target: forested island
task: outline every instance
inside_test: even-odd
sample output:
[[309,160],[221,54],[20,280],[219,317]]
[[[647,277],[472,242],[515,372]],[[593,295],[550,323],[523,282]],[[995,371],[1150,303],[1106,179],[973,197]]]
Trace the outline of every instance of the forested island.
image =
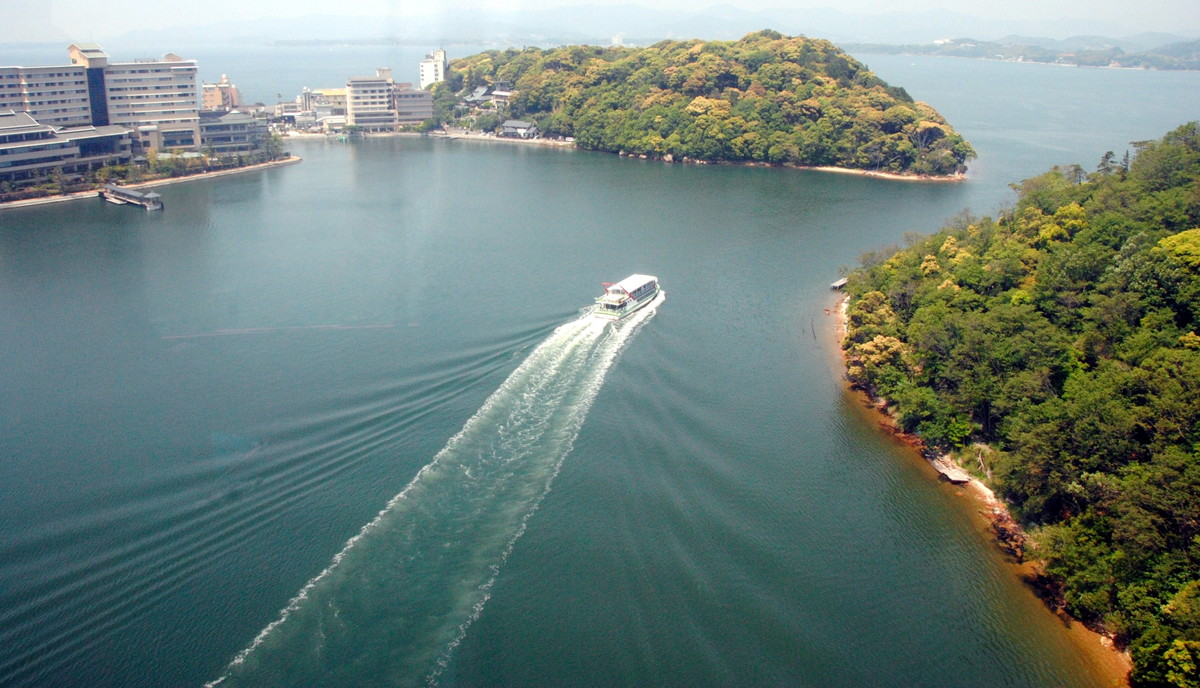
[[909,239],[907,247],[864,256],[864,267],[849,275],[846,350],[849,379],[886,401],[900,426],[984,475],[1029,529],[1033,554],[1043,562],[1045,578],[1070,614],[1106,632],[1132,652],[1134,686],[1200,686],[1200,312],[1200,124],[1192,122],[1153,142],[1140,143],[1134,158],[1104,154],[1096,171],[1060,167],[1015,186],[1020,200],[998,219],[965,217],[932,236]]
[[506,116],[533,121],[545,135],[573,138],[578,146],[593,150],[619,152],[664,159],[841,167],[898,174],[942,176],[961,174],[975,151],[931,106],[913,100],[904,89],[887,85],[864,66],[828,41],[761,31],[735,41],[663,41],[645,48],[576,46],[486,52],[452,62],[447,81],[435,87],[441,121],[454,121],[457,99],[477,88],[503,84],[512,90]]

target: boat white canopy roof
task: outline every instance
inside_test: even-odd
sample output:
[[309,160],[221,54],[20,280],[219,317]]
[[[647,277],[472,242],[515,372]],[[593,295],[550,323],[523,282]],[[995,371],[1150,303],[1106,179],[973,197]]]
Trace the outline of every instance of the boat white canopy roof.
[[640,274],[634,274],[613,285],[629,293],[649,282],[658,281],[655,276]]

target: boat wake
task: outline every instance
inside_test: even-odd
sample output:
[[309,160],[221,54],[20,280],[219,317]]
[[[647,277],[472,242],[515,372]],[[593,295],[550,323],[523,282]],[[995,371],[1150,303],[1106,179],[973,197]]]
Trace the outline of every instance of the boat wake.
[[374,519],[346,543],[329,566],[309,582],[209,686],[341,686],[438,684],[460,642],[487,602],[498,573],[567,457],[606,375],[620,350],[666,297],[662,293],[647,307],[616,324],[585,315],[554,330],[501,385],[466,424]]

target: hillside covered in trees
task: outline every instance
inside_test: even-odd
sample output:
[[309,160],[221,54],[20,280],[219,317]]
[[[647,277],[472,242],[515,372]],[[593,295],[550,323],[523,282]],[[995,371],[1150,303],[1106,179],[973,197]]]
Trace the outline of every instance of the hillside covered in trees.
[[507,116],[535,121],[545,134],[574,138],[581,148],[672,159],[833,166],[909,174],[951,175],[962,171],[975,152],[930,106],[915,101],[901,88],[891,87],[829,41],[787,36],[763,30],[736,41],[664,41],[645,48],[576,46],[487,52],[452,62],[449,78],[439,89],[439,100],[465,94],[478,87],[504,83],[513,90]]
[[864,257],[864,267],[851,275],[846,349],[850,379],[889,400],[900,423],[932,444],[965,454],[973,466],[981,449],[972,442],[988,443],[993,484],[1030,528],[1036,552],[1071,615],[1104,628],[1130,647],[1135,686],[1200,686],[1200,129],[1192,122],[1151,143],[1142,143],[1132,161],[1105,154],[1094,172],[1061,167],[1019,184],[1016,209],[995,220],[966,218],[930,237],[911,239],[907,248]]

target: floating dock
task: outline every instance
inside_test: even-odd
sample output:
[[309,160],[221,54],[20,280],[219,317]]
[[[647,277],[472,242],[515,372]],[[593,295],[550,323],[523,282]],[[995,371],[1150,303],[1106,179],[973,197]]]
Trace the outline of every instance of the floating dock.
[[144,192],[123,188],[113,184],[106,184],[99,193],[100,197],[107,201],[118,204],[125,204],[138,205],[150,210],[163,210],[163,204],[160,195],[152,191]]

